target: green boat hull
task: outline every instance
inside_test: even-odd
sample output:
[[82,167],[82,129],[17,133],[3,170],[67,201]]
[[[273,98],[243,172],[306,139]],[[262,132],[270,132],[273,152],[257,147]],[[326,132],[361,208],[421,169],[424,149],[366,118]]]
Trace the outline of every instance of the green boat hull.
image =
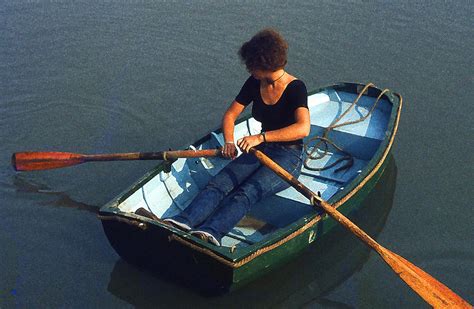
[[[237,289],[262,276],[279,268],[300,255],[310,247],[317,247],[325,244],[327,239],[340,227],[336,221],[319,211],[314,211],[289,225],[274,232],[263,241],[243,248],[216,247],[193,237],[186,233],[150,219],[121,211],[118,206],[151,179],[168,168],[167,163],[163,162],[111,202],[101,208],[99,216],[101,218],[104,230],[112,246],[125,261],[154,273],[158,276],[197,289],[203,293],[218,294]],[[362,212],[369,196],[373,195],[378,191],[377,186],[389,162],[393,162],[390,151],[396,133],[401,107],[401,103],[392,92],[386,95],[393,107],[391,112],[386,135],[366,168],[344,188],[332,196],[328,201],[336,207],[339,211],[350,219],[357,218],[357,214]],[[342,89],[346,87],[355,88],[357,84],[341,84],[336,86]],[[194,144],[200,144],[202,139]]]
[[[270,272],[276,271],[312,247],[312,251],[319,250],[320,254],[314,258],[320,258],[328,244],[329,239],[334,240],[335,231],[342,228],[331,218],[326,216],[313,227],[291,240],[237,268],[230,267],[209,256],[182,245],[169,239],[172,234],[168,230],[155,226],[149,226],[146,230],[116,221],[102,221],[104,230],[111,244],[116,251],[124,260],[145,270],[153,272],[155,276],[184,285],[205,294],[219,294],[240,288]],[[367,184],[363,189],[358,191],[356,195],[338,208],[345,215],[357,224],[361,216],[368,217],[364,211],[368,204],[388,203],[380,199],[389,199],[393,195],[394,185],[386,188],[386,181],[379,184],[379,180],[384,174],[386,166],[394,159],[390,156],[379,171]],[[382,227],[386,213],[375,215],[371,212],[371,222],[366,225]],[[377,220],[383,222],[379,225],[375,224]],[[371,231],[377,233],[379,230]]]

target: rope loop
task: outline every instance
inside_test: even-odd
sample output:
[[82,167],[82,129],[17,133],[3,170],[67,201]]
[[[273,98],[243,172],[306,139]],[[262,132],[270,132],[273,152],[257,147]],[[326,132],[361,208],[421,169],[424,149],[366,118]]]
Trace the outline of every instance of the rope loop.
[[[385,89],[380,93],[375,102],[367,114],[356,120],[339,123],[341,119],[349,113],[356,105],[365,92],[371,87],[375,87],[374,83],[367,83],[354,101],[340,116],[333,120],[329,126],[325,128],[322,136],[315,136],[309,139],[304,145],[304,150],[307,157],[304,162],[304,167],[309,170],[314,171],[322,171],[331,168],[344,161],[348,161],[344,165],[338,168],[334,172],[336,173],[350,168],[354,164],[354,159],[352,155],[330,140],[328,136],[330,132],[336,128],[361,122],[368,118],[372,114],[383,95],[387,93],[390,89]],[[326,166],[319,168],[309,166],[309,160],[318,160],[323,158],[328,155],[329,144],[338,151],[343,153],[345,155],[334,162]],[[309,144],[314,141],[317,141],[310,151]],[[323,149],[319,149],[321,145],[323,145]],[[316,154],[318,151],[322,154]]]

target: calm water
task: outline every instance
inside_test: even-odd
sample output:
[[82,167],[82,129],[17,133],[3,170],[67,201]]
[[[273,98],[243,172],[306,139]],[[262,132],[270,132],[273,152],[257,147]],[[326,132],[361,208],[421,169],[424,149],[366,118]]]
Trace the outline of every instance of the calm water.
[[379,208],[367,206],[367,212],[381,214],[361,217],[356,221],[378,238],[379,242],[421,267],[474,304],[474,231],[472,206],[474,153],[472,115],[473,64],[472,1],[317,1],[224,1],[160,1],[130,0],[74,1],[12,0],[0,2],[0,307],[149,307],[162,305],[242,307],[320,307],[325,308],[418,307],[424,304],[380,259],[347,233],[341,232],[326,256],[312,250],[276,274],[263,278],[240,291],[220,298],[206,298],[180,286],[164,282],[121,261],[109,244],[95,215],[99,208],[152,167],[154,162],[89,163],[71,168],[31,173],[15,173],[10,166],[10,154],[15,151],[46,150],[97,153],[162,150],[186,145],[219,125],[222,114],[246,78],[246,72],[237,58],[236,51],[241,43],[265,26],[276,26],[290,42],[289,71],[304,80],[310,89],[340,81],[374,82],[377,86],[393,88],[404,96],[405,103],[394,151],[394,162],[384,181],[391,186]]

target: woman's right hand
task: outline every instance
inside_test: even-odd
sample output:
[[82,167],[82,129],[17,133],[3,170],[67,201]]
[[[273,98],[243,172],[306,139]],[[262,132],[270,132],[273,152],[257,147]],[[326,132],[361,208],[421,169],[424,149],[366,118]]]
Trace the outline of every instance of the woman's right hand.
[[231,159],[235,159],[235,158],[237,155],[237,150],[236,145],[232,142],[226,142],[223,147],[222,149],[222,153],[223,157]]

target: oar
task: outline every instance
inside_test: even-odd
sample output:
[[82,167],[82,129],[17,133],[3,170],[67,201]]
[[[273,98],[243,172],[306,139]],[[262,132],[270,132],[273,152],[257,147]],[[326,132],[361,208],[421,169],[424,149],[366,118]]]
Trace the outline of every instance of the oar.
[[89,155],[64,152],[17,152],[12,155],[12,164],[16,171],[24,171],[43,170],[67,167],[87,162],[100,161],[136,160],[171,160],[179,158],[212,157],[221,156],[221,149],[208,149],[204,150],[186,150],[172,151],[150,152],[121,153],[109,154],[101,154]]
[[383,247],[347,218],[303,184],[263,153],[257,149],[251,148],[250,152],[254,154],[264,165],[272,170],[278,175],[315,204],[319,206],[334,219],[348,229],[366,244],[375,250],[395,272],[404,281],[419,295],[428,303],[435,308],[473,308],[470,304],[440,282],[416,266],[400,256]]

